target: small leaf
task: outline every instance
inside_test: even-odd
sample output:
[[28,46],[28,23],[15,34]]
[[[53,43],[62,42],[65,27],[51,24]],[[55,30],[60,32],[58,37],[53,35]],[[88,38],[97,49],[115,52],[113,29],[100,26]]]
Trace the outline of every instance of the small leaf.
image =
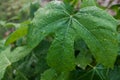
[[7,39],[5,43],[5,45],[10,45],[8,44],[12,43],[17,40],[26,35],[28,31],[28,24],[31,22],[27,21],[23,23],[22,23],[19,28],[10,35]]
[[84,41],[80,39],[78,39],[75,43],[75,50],[79,51],[81,52],[77,53],[76,61],[76,65],[81,68],[84,69],[88,66],[86,65],[89,65],[92,61],[92,55],[90,51]]
[[53,69],[49,69],[45,71],[41,76],[41,80],[56,80],[57,74],[55,70]]
[[73,6],[79,1],[77,0],[64,0],[62,1],[66,4],[73,5]]
[[85,69],[87,65],[91,63],[92,62],[92,58],[90,54],[88,52],[84,51],[85,52],[80,52],[76,59],[76,62],[77,66],[83,68],[81,69]]
[[95,0],[82,0],[81,8],[86,7],[92,6],[96,6]]
[[36,11],[40,6],[40,5],[39,1],[33,1],[35,2],[31,3],[29,7],[30,7],[30,17],[33,18],[34,16],[34,14]]
[[41,76],[41,80],[68,80],[69,72],[63,72],[58,74],[54,69],[49,69],[45,71]]

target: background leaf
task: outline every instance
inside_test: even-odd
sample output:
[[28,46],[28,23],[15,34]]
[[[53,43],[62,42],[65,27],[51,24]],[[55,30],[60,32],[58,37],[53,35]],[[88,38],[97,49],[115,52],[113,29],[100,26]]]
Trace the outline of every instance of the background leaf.
[[27,34],[28,30],[28,24],[31,24],[29,23],[31,22],[27,21],[23,23],[22,23],[19,28],[10,35],[7,39],[5,45],[7,45],[14,42]]
[[86,7],[92,6],[96,6],[95,0],[82,0],[81,7],[81,8]]
[[0,74],[0,80],[2,78],[5,72],[6,68],[12,64],[13,63],[19,60],[24,57],[29,53],[30,53],[31,49],[24,47],[19,47],[15,49],[15,50],[11,52],[10,49],[10,47],[8,47],[8,48],[0,53],[0,59],[1,57],[0,66],[0,72],[1,76]]
[[49,69],[47,70],[42,74],[41,79],[42,80],[70,80],[68,79],[69,73],[67,72],[63,72],[59,74],[53,69]]

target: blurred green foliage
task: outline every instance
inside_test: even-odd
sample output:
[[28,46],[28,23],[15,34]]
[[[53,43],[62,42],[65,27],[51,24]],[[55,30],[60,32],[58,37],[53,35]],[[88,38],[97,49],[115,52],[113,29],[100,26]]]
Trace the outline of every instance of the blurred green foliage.
[[20,24],[19,23],[29,19],[33,17],[34,16],[34,12],[37,10],[40,5],[40,0],[0,0],[0,38],[1,40],[4,36],[5,37],[12,32],[11,29],[11,28],[18,27],[16,26]]

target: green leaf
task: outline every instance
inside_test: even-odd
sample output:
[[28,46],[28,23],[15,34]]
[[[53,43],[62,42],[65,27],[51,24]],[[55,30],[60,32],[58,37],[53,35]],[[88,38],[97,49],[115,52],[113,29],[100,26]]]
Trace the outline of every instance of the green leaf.
[[49,69],[45,71],[41,76],[41,80],[68,80],[69,73],[67,72],[63,72],[59,74],[53,69]]
[[34,50],[33,49],[31,53],[24,58],[20,60],[19,61],[14,63],[6,69],[6,71],[3,79],[1,80],[12,80],[16,79],[14,80],[20,80],[18,79],[22,80],[26,80],[25,78],[29,79],[27,80],[31,79],[32,76],[32,79],[40,80],[40,76],[45,70],[49,69],[49,68],[46,62],[46,57],[48,50],[49,46],[50,48],[50,42],[48,40],[44,40],[38,45],[40,46],[37,46]]
[[4,47],[5,40],[0,40],[0,54],[2,50],[3,51],[6,47],[5,45]]
[[92,62],[92,58],[89,52],[88,54],[88,51],[83,51],[85,52],[81,51],[78,56],[77,55],[76,62],[77,66],[83,68],[81,69],[85,69],[87,66],[88,65]]
[[92,61],[92,55],[90,51],[87,46],[83,40],[78,39],[78,40],[75,41],[75,50],[79,51],[79,53],[77,53],[76,60],[76,65],[81,68],[84,69],[88,66],[86,65],[89,65]]
[[81,8],[86,7],[92,6],[96,6],[95,0],[82,0]]
[[41,80],[55,80],[55,79],[57,76],[56,71],[53,69],[49,69],[45,71],[41,76]]
[[[38,45],[40,46],[37,46],[34,50],[34,51],[33,55],[34,53],[38,60],[38,65],[37,65],[35,70],[36,72],[37,73],[42,74],[45,70],[49,68],[46,61],[46,57],[48,50],[50,46],[50,42],[49,42],[46,40],[45,40],[41,42],[42,43]],[[32,75],[32,74],[31,73],[31,75]],[[38,76],[39,76],[39,75],[38,74]]]
[[[43,40],[44,37],[58,29],[59,28],[55,26],[60,25],[61,25],[62,21],[64,21],[66,14],[67,13],[64,9],[64,4],[59,1],[55,1],[50,3],[44,8],[40,8],[35,14],[35,17],[32,22],[33,24],[33,26],[30,26],[29,30],[28,31],[28,46],[33,47],[33,48],[37,46],[41,40]],[[55,24],[58,23],[60,24]]]
[[0,27],[5,25],[6,23],[6,21],[0,20]]
[[114,18],[109,15],[104,11],[96,7],[85,7],[87,8],[83,8],[75,15],[76,19],[74,17],[73,22],[73,26],[75,26],[76,31],[79,36],[85,41],[91,51],[93,55],[96,59],[98,63],[102,63],[105,66],[109,67],[113,67],[114,63],[116,59],[118,48],[117,32],[116,31],[117,22]]
[[14,23],[11,22],[7,23],[3,26],[7,28],[18,27],[20,25],[18,23]]
[[0,53],[0,60],[1,58],[0,65],[0,78],[1,80],[4,75],[5,71],[5,70],[7,67],[8,66],[11,64],[9,61],[3,53],[8,53],[9,52],[9,48],[4,51],[5,52]]
[[109,79],[108,78],[108,73],[109,71],[101,66],[96,66],[94,67],[90,70],[79,71],[78,75],[79,74],[78,80],[111,80]]
[[[68,17],[64,18],[69,14],[64,10],[64,4],[60,2],[56,1],[58,2],[53,2],[49,4],[43,9],[42,8],[37,11],[34,19],[33,22],[35,26],[36,27],[31,27],[29,31],[28,38],[29,41],[28,42],[29,46],[35,47],[42,39],[50,33],[55,32],[57,30],[59,30],[59,28],[66,27],[65,29],[61,30],[61,35],[59,35],[60,30],[56,35],[57,37],[58,34],[58,39],[57,38],[56,36],[56,38],[54,42],[53,41],[53,46],[51,48],[47,57],[48,61],[47,59],[49,65],[55,68],[59,71],[69,70],[73,70],[75,65],[74,52],[73,54],[74,49],[73,51],[73,45],[74,41],[71,41],[72,38],[72,40],[75,38],[71,36],[74,36],[74,32],[73,30],[69,28],[68,24],[65,26],[61,26],[61,25],[66,23],[66,22],[69,18],[69,16],[67,20],[66,18]],[[61,67],[59,67],[57,60],[58,59],[60,59],[63,55],[62,61],[59,60]],[[63,42],[57,43],[57,41],[60,38],[62,38],[59,40],[63,40]],[[63,49],[62,47],[67,47],[68,49],[68,51]],[[59,46],[59,48],[54,51],[53,49]],[[59,56],[60,51],[65,51],[60,55]],[[54,53],[51,56],[51,54],[53,51]],[[33,35],[37,35],[35,36],[33,38]],[[68,43],[67,42],[66,44],[67,40],[69,40]],[[52,59],[51,57],[56,57]],[[66,31],[69,30],[71,31]],[[66,33],[65,35],[63,34]],[[65,36],[60,36],[63,35]],[[53,56],[56,55],[58,56]],[[66,66],[61,66],[64,65]],[[42,15],[39,15],[40,14]],[[63,43],[63,46],[62,45]],[[69,45],[71,46],[68,46]]]
[[62,1],[66,4],[69,4],[74,6],[79,0],[64,0]]
[[109,74],[110,80],[120,80],[120,75],[119,77],[120,71],[120,66],[115,66],[113,70],[110,70]]
[[35,17],[32,22],[33,26],[30,27],[28,33],[28,46],[32,48],[36,47],[45,37],[52,33],[53,33],[54,38],[48,53],[47,58],[47,62],[49,66],[53,68],[57,71],[63,72],[64,71],[70,71],[74,69],[75,65],[74,47],[74,42],[76,38],[82,38],[85,42],[89,48],[92,54],[97,61],[98,63],[102,63],[105,66],[109,67],[113,67],[117,54],[118,46],[117,35],[116,31],[117,21],[107,13],[104,11],[94,6],[90,7],[81,8],[79,12],[73,13],[69,12],[68,9],[65,4],[60,1],[53,1],[49,3],[48,4],[48,5],[43,8],[41,8],[35,13]]
[[31,49],[28,48],[24,46],[25,47],[19,47],[15,49],[15,50],[11,52],[10,49],[10,47],[9,47],[5,50],[0,53],[0,60],[1,58],[0,63],[0,78],[1,80],[3,76],[7,67],[11,65],[12,63],[16,62],[27,55],[29,52],[30,54]]
[[63,29],[59,30],[56,34],[55,38],[51,46],[47,56],[47,61],[49,65],[53,67],[58,71],[70,71],[74,69],[75,65],[74,49],[74,39],[75,35],[73,34],[75,34],[74,30],[70,28],[72,26],[68,25],[68,26],[64,24],[65,25],[60,27],[64,27]]
[[7,39],[5,45],[9,45],[9,44],[14,42],[27,34],[27,32],[28,26],[23,26],[25,27],[21,27],[12,33]]
[[67,3],[71,2],[71,0],[63,0],[63,2]]
[[7,39],[5,43],[5,45],[9,45],[9,44],[14,42],[27,34],[28,30],[28,24],[31,22],[27,21],[23,23],[22,23],[19,28],[10,35]]
[[34,16],[34,12],[36,12],[36,11],[40,6],[40,5],[39,1],[33,1],[35,2],[31,3],[29,7],[30,7],[30,17],[33,18]]
[[25,76],[25,75],[18,71],[17,73],[16,71],[16,76],[14,80],[28,80]]

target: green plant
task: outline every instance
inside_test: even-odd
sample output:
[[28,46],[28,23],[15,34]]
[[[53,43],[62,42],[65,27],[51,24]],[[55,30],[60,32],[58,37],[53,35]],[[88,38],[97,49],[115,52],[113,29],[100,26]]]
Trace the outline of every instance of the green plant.
[[[38,69],[37,75],[41,76],[41,80],[95,80],[112,80],[111,76],[112,72],[110,68],[114,68],[114,64],[116,60],[118,53],[118,43],[116,27],[117,27],[118,23],[115,19],[106,12],[96,6],[94,0],[82,0],[80,8],[79,5],[79,0],[71,0],[73,1],[66,0],[60,1],[54,0],[56,1],[52,1],[42,8],[40,8],[36,11],[35,16],[31,22],[32,23],[23,23],[24,27],[19,28],[8,37],[5,43],[7,45],[8,45],[16,41],[19,42],[19,38],[23,39],[22,40],[20,44],[23,46],[12,47],[12,51],[10,46],[9,46],[0,53],[0,78],[2,78],[4,74],[7,67],[21,59],[30,53],[30,54],[39,55],[41,60],[40,61],[41,63]],[[40,79],[40,78],[31,78],[30,76],[29,80],[36,80]],[[27,79],[26,75],[21,79],[27,80]],[[19,78],[15,78],[15,80],[19,80],[21,78],[17,77]],[[18,65],[17,62],[15,65],[19,66]],[[45,48],[45,52],[43,51]],[[116,80],[120,79],[120,78],[116,79]],[[20,71],[19,73],[16,74],[20,74]],[[24,36],[27,35],[27,37]],[[40,53],[38,54],[35,53]]]

